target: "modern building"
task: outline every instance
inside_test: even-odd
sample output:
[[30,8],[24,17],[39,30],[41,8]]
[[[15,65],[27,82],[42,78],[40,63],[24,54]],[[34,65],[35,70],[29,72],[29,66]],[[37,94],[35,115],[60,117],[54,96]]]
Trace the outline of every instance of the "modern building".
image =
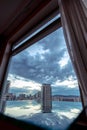
[[1,99],[2,106],[0,106],[1,113],[2,112],[6,111],[5,110],[6,104],[6,98],[8,94],[8,92],[10,85],[10,81],[8,79],[7,81],[4,88],[2,96],[2,101]]
[[42,112],[46,113],[50,113],[52,109],[52,103],[51,90],[51,85],[49,84],[42,84],[41,93],[41,102]]
[[26,94],[19,94],[18,98],[19,100],[23,100],[26,99]]
[[16,97],[16,95],[12,93],[8,93],[6,98],[7,102],[9,99],[9,101],[13,100],[17,100]]

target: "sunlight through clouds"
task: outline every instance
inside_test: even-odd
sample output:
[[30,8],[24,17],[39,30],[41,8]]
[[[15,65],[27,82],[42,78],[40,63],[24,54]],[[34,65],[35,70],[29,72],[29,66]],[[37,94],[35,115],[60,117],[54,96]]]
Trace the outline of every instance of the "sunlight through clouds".
[[24,88],[25,86],[25,88],[30,90],[34,90],[34,89],[39,91],[40,89],[41,91],[41,84],[34,82],[36,81],[28,80],[27,78],[27,80],[24,78],[17,76],[16,76],[9,74],[8,81],[10,78],[11,83],[11,87],[22,88]]
[[61,56],[61,59],[58,63],[62,69],[66,64],[67,66],[67,64],[69,60],[69,56],[67,52],[65,52],[63,56],[62,58]]
[[72,76],[68,77],[66,80],[62,81],[58,80],[52,85],[59,86],[65,86],[69,88],[77,88],[78,84],[77,80],[75,78],[74,80]]

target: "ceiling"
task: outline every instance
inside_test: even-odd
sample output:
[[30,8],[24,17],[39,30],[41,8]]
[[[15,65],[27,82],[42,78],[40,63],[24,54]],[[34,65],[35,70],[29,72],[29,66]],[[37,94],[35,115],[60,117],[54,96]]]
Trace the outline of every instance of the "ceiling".
[[4,36],[5,38],[10,39],[11,37],[12,42],[16,41],[26,33],[33,28],[38,24],[45,18],[50,14],[56,10],[58,10],[58,1],[56,0],[38,0],[38,3],[37,0],[16,0],[18,1],[12,0],[0,0],[0,37]]

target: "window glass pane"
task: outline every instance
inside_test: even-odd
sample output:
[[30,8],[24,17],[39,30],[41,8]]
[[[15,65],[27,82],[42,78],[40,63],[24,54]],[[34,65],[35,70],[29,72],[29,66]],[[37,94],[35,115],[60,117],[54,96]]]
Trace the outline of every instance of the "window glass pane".
[[36,124],[49,127],[55,130],[59,129],[63,129],[67,127],[78,115],[82,109],[82,105],[80,99],[80,95],[78,86],[78,82],[71,62],[64,39],[63,32],[62,28],[61,28],[57,30],[23,51],[12,58],[8,76],[9,86],[8,84],[9,90],[7,95],[7,99],[5,113],[6,114],[16,118],[25,120],[30,121],[31,121]]

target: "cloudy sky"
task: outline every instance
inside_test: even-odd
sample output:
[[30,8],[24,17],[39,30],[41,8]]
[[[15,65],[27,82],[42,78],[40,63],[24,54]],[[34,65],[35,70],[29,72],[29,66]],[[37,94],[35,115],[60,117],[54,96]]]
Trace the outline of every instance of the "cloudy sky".
[[[62,28],[61,28],[39,41],[20,53],[12,58],[10,67],[9,72],[8,78],[11,82],[10,92],[12,92],[16,94],[16,95],[20,93],[33,94],[34,94],[42,89],[41,88],[42,83],[47,83],[51,84],[52,90],[52,95],[79,95],[79,92],[78,85],[74,70],[69,57],[66,46],[65,41],[63,36],[63,32]],[[64,123],[61,123],[65,121],[65,124],[69,123],[72,118],[78,116],[75,114],[77,114],[81,111],[82,105],[81,107],[81,103],[73,102],[61,103],[63,102],[53,102],[52,107],[52,111],[57,113],[57,116],[50,114],[52,115],[47,115],[47,113],[46,112],[46,116],[40,114],[41,108],[40,104],[33,103],[28,101],[29,102],[23,101],[21,102],[19,101],[12,103],[7,102],[6,112],[5,113],[15,117],[16,116],[21,116],[21,119],[24,118],[29,120],[29,113],[31,117],[30,120],[34,122],[35,120],[37,124],[40,122],[40,125],[45,125],[48,126],[48,124],[55,129],[59,127],[60,126],[64,128]],[[39,114],[34,114],[38,112]],[[53,120],[51,122],[50,118],[51,119]],[[45,122],[43,123],[41,124],[41,122]]]
[[40,84],[45,83],[50,83],[52,86],[56,87],[60,86],[70,88],[76,88],[76,90],[78,85],[77,82],[76,77],[71,63],[67,50],[65,42],[63,35],[63,31],[62,28],[61,28],[57,30],[44,38],[31,46],[25,50],[18,54],[12,58],[9,72],[10,74],[14,74],[25,78],[31,80],[32,82]]

